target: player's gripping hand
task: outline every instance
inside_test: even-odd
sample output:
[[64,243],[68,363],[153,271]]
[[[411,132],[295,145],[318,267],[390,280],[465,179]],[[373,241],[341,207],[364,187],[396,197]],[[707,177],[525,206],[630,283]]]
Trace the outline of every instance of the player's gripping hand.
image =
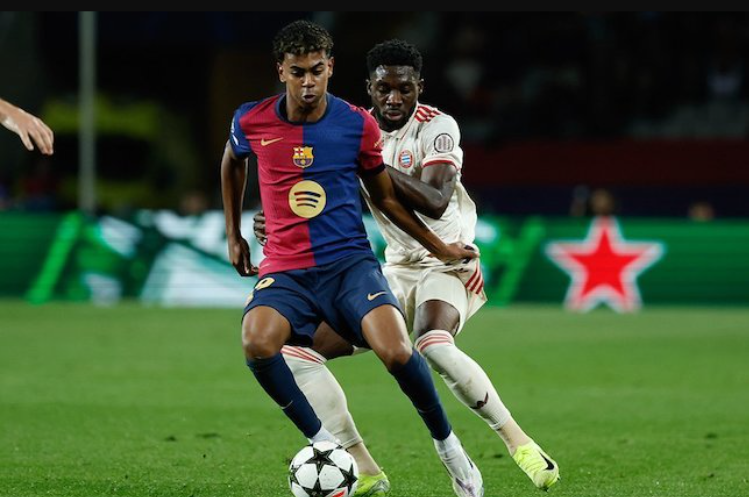
[[429,254],[448,264],[455,263],[460,263],[467,262],[480,256],[479,251],[474,246],[468,245],[462,242],[453,242],[455,243],[445,244],[442,253]]
[[261,210],[254,215],[253,220],[253,228],[255,236],[259,244],[263,246],[267,243],[267,239],[265,227],[265,220],[264,212]]
[[241,276],[252,276],[258,274],[258,268],[251,264],[249,244],[243,237],[228,240],[228,245],[230,262]]

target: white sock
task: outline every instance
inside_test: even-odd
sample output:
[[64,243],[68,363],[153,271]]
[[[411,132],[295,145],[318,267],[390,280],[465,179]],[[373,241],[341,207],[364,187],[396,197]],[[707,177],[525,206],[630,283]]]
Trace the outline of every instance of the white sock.
[[511,419],[511,414],[505,406],[484,370],[472,359],[455,346],[453,337],[448,331],[440,330],[432,330],[420,337],[414,344],[418,351],[425,357],[429,364],[443,379],[455,396],[488,424],[494,431],[499,431],[505,423]]
[[450,475],[463,479],[467,478],[471,471],[470,463],[457,436],[452,431],[446,439],[441,441],[433,440],[435,448],[440,458],[445,465]]
[[329,441],[335,443],[339,443],[333,435],[322,425],[320,429],[313,437],[307,439],[312,443],[323,441]]
[[306,397],[325,428],[343,447],[348,448],[363,441],[348,410],[346,398],[340,385],[325,364],[325,358],[310,348],[291,346],[284,346],[281,351],[285,360],[291,371],[297,384]]

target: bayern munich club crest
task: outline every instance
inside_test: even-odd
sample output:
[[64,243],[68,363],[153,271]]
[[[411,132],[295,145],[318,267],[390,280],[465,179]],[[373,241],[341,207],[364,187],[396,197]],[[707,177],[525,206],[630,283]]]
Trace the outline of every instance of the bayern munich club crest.
[[626,240],[623,236],[616,218],[600,216],[593,219],[585,239],[572,241],[568,240],[553,241],[546,246],[546,254],[552,262],[568,273],[571,279],[565,299],[565,307],[571,310],[586,312],[603,303],[618,312],[631,312],[639,310],[642,304],[636,277],[660,260],[665,252],[665,244],[654,241],[638,241]]
[[309,146],[301,146],[293,148],[293,163],[297,166],[302,168],[306,168],[312,165],[314,158],[313,151],[313,147]]
[[409,150],[405,150],[400,153],[399,160],[399,165],[404,168],[410,168],[413,164],[413,155]]

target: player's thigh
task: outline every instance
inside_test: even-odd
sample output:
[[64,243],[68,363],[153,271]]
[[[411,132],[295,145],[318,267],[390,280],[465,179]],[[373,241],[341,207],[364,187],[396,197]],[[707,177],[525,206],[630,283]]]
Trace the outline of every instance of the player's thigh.
[[352,355],[354,352],[354,346],[346,340],[327,323],[323,321],[317,329],[313,341],[313,350],[322,355],[325,359],[330,360],[339,357]]
[[405,365],[412,355],[412,346],[407,333],[404,320],[399,309],[391,305],[382,305],[373,309],[364,316],[361,323],[362,335],[366,342],[389,370]]
[[399,301],[392,292],[377,260],[372,257],[362,259],[348,269],[342,278],[334,299],[330,299],[326,313],[326,321],[337,331],[343,334],[346,339],[357,346],[367,346],[367,342],[364,338],[362,332],[362,323],[365,316],[378,307],[385,306],[392,307],[396,314],[395,321],[405,330],[405,323]]
[[270,334],[275,338],[278,334],[276,323],[281,322],[277,320],[272,323],[258,317],[274,315],[258,309],[265,308],[273,309],[277,314],[283,317],[288,324],[288,331],[285,335],[284,343],[311,347],[316,330],[321,321],[319,307],[314,299],[314,295],[306,288],[304,284],[285,274],[276,273],[260,280],[256,285],[244,309],[243,324],[243,339],[247,336],[250,340]]
[[242,344],[247,357],[254,359],[271,357],[280,351],[282,346],[287,342],[291,335],[291,327],[288,319],[275,309],[264,305],[258,305],[249,310],[244,316],[242,323]]
[[420,271],[410,266],[401,266],[403,265],[390,266],[386,265],[381,269],[393,293],[397,299],[403,312],[408,330],[412,330],[415,313],[415,292],[420,276]]
[[413,331],[415,339],[432,330],[445,330],[455,335],[461,330],[467,318],[468,306],[468,297],[466,289],[461,280],[452,274],[431,270],[425,270],[416,288],[416,311],[414,320]]

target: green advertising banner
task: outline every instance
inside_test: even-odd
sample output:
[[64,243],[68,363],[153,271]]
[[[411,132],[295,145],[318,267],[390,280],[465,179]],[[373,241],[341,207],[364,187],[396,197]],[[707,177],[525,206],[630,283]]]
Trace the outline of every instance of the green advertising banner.
[[[603,306],[618,312],[631,312],[651,304],[749,304],[749,220],[716,220],[701,223],[684,219],[612,218],[518,218],[483,216],[478,220],[476,243],[480,248],[485,289],[491,305],[505,306],[513,302],[559,303],[569,309],[582,312]],[[241,306],[257,279],[238,277],[227,260],[223,213],[215,210],[199,216],[183,217],[168,211],[140,211],[127,219],[105,216],[89,219],[77,213],[40,215],[13,213],[0,213],[0,297],[23,297],[38,304],[52,299],[113,303],[126,298],[159,305],[182,306]],[[253,211],[244,213],[242,224],[257,265],[262,257],[262,249],[251,235]],[[382,260],[384,241],[371,217],[367,216],[365,222],[375,254]]]
[[493,303],[502,305],[515,301],[538,302],[564,302],[570,309],[585,310],[604,304],[621,311],[636,310],[642,304],[749,304],[749,223],[745,220],[720,220],[701,223],[684,219],[551,219],[530,218],[524,219],[482,218],[482,222],[496,226],[505,239],[481,245],[482,258],[486,259],[485,247],[497,255],[494,261],[485,260],[485,268],[490,271],[492,284],[487,283]]
[[58,236],[57,232],[62,216],[57,214],[43,214],[33,215],[17,213],[0,212],[0,297],[17,296],[23,296],[30,287],[40,271],[41,266],[47,258],[51,247]]

